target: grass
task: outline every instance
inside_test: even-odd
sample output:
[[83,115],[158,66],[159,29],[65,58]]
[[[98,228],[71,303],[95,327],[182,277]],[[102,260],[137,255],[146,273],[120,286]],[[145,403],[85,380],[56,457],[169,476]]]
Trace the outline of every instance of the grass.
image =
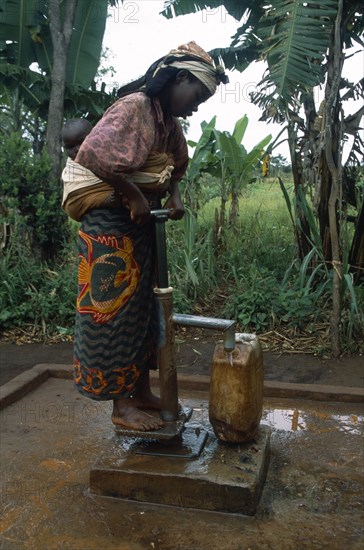
[[[295,254],[295,246],[292,226],[282,193],[277,182],[270,182],[262,181],[250,185],[246,188],[239,202],[239,217],[236,226],[231,230],[227,231],[225,244],[226,268],[234,267],[236,274],[241,270],[246,271],[254,262],[262,269],[268,269],[280,276],[284,274]],[[218,199],[212,199],[201,208],[198,215],[199,223],[202,231],[206,231],[213,221],[215,211],[220,205]],[[230,206],[230,200],[227,204],[227,213]]]
[[[278,334],[285,335],[277,342],[293,341],[288,350],[295,350],[294,342],[301,338],[304,343],[301,347],[307,352],[327,353],[330,346],[328,330],[331,307],[331,280],[325,264],[320,265],[317,257],[317,267],[310,271],[308,261],[298,263],[292,225],[283,194],[277,181],[262,180],[248,186],[240,199],[238,220],[234,228],[227,229],[218,247],[214,241],[215,209],[220,207],[219,198],[205,200],[196,217],[190,210],[180,222],[168,222],[167,237],[170,282],[174,289],[174,308],[178,313],[193,313],[237,319],[239,331],[270,335],[263,338],[266,349],[274,349]],[[39,265],[26,248],[16,247],[4,254],[0,264],[0,328],[9,331],[26,327],[28,332],[48,341],[58,334],[60,339],[72,335],[77,284],[77,274],[75,242],[78,224],[71,222],[72,242],[53,266]],[[344,292],[342,324],[343,349],[347,352],[359,352],[363,336],[364,287],[352,287],[347,280],[348,291]],[[290,193],[292,188],[288,182],[287,189]]]
[[[179,296],[186,295],[193,299],[183,306],[209,315],[237,319],[240,330],[260,333],[281,331],[297,339],[301,334],[311,351],[313,346],[318,353],[327,353],[330,345],[328,329],[331,311],[332,274],[315,250],[302,263],[298,262],[293,226],[282,191],[277,180],[264,180],[248,186],[240,200],[238,221],[233,228],[227,228],[219,248],[213,247],[214,263],[212,275],[211,264],[205,256],[206,252],[201,245],[201,239],[209,234],[214,226],[215,212],[221,206],[218,197],[207,200],[199,210],[194,230],[196,236],[191,245],[191,235],[184,234],[183,224],[177,224],[173,229],[169,225],[171,274]],[[354,289],[349,284],[347,289],[343,289],[343,320],[342,327],[343,349],[347,352],[355,352],[361,349],[364,307],[362,287]],[[201,267],[198,279],[190,278],[188,288],[182,278],[173,277],[177,270],[181,273],[188,273],[188,267],[184,263],[179,251],[188,245],[190,259]],[[288,195],[292,194],[293,184],[285,183]],[[226,215],[229,210],[229,201],[226,206]],[[311,260],[316,267],[312,270]],[[210,268],[204,272],[206,264]]]

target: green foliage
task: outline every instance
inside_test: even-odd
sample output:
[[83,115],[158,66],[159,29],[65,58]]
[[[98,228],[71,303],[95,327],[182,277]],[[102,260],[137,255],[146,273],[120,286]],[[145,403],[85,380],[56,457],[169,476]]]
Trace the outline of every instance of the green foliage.
[[184,218],[181,222],[168,227],[168,244],[169,264],[171,268],[171,284],[185,294],[187,301],[183,305],[180,298],[181,305],[186,306],[191,299],[196,299],[197,295],[205,294],[215,284],[215,272],[214,259],[212,247],[212,229],[203,235],[199,229],[197,219],[191,210],[187,209]]
[[361,341],[363,344],[364,336],[364,284],[354,286],[351,274],[346,273],[343,278],[343,293],[342,316],[342,335],[347,347],[352,348],[355,341]]
[[[208,8],[225,9],[241,23],[228,47],[214,49],[210,53],[216,62],[223,62],[227,69],[243,71],[253,61],[264,59],[269,64],[263,80],[259,83],[258,90],[252,97],[266,112],[266,117],[276,119],[287,114],[287,107],[296,108],[299,94],[322,82],[327,66],[323,63],[329,42],[329,36],[334,26],[337,4],[336,0],[323,0],[315,5],[299,0],[278,0],[272,4],[257,0],[251,3],[244,0],[227,2],[226,0],[169,0],[165,2],[163,15],[168,18],[195,12]],[[362,45],[363,21],[363,4],[358,1],[344,3],[345,23],[342,29],[346,47],[353,46],[356,42]]]
[[14,239],[12,246],[5,251],[0,262],[0,329],[4,330],[31,325],[35,334],[40,329],[44,336],[71,333],[73,327],[75,311],[75,302],[77,291],[77,275],[76,252],[72,251],[73,262],[69,260],[71,250],[64,250],[64,260],[58,260],[51,265],[39,262],[31,253],[28,247]]
[[277,298],[278,287],[276,278],[265,268],[258,268],[256,264],[252,264],[246,273],[241,275],[238,279],[238,283],[231,298],[225,308],[225,315],[229,318],[237,319],[244,330],[252,330],[256,332],[263,332],[269,328],[274,318],[273,306]]
[[245,186],[253,180],[253,172],[271,139],[271,135],[267,136],[256,145],[248,152],[241,142],[244,137],[248,124],[248,117],[245,115],[236,121],[232,134],[226,131],[221,131],[215,128],[216,116],[208,124],[204,121],[201,125],[202,133],[198,143],[189,142],[195,149],[186,176],[187,184],[186,188],[189,192],[190,204],[195,207],[192,191],[203,173],[207,173],[214,177],[219,184],[219,195],[221,199],[220,216],[220,226],[225,230],[225,205],[230,192],[232,196],[232,205],[230,219],[231,224],[235,223],[238,210],[238,198]]
[[[331,300],[333,272],[326,265],[320,252],[314,247],[301,263],[296,258],[291,264],[282,278],[275,272],[263,267],[258,267],[258,263],[252,263],[248,269],[244,268],[234,273],[234,286],[230,286],[231,296],[225,308],[225,315],[238,320],[243,330],[262,332],[280,327],[285,327],[299,331],[306,330],[313,333],[316,323],[324,323],[329,324],[331,312]],[[341,293],[343,305],[341,324],[341,335],[343,350],[353,352],[361,349],[364,333],[364,285],[354,286],[351,275],[347,273],[343,277]]]
[[[287,273],[283,282],[269,270],[265,268],[258,268],[256,264],[252,264],[247,274],[238,281],[237,292],[226,307],[226,314],[238,319],[244,330],[252,330],[256,332],[263,332],[278,326],[285,326],[301,330],[313,325],[318,322],[325,320],[326,310],[322,307],[329,298],[330,286],[327,282],[319,283],[312,289],[313,280],[304,278],[301,267],[296,273],[291,270],[289,278]],[[320,280],[318,272],[316,272],[317,280]]]
[[[246,273],[255,261],[260,267],[269,269],[278,277],[283,277],[295,254],[295,249],[292,230],[289,223],[289,219],[279,187],[276,182],[270,183],[265,180],[253,183],[245,189],[239,203],[239,218],[234,228],[228,228],[224,235],[217,259],[218,263],[218,278],[237,281],[241,273]],[[215,209],[218,205],[218,199],[212,199],[201,208],[199,215],[201,231],[206,232],[213,222]],[[212,192],[209,187],[208,192]]]
[[189,145],[194,148],[194,152],[191,161],[188,166],[187,172],[185,178],[189,181],[194,182],[201,172],[209,168],[214,160],[212,156],[212,146],[211,148],[216,122],[216,115],[208,124],[205,120],[201,124],[201,128],[202,132],[198,142],[189,141]]
[[[37,152],[39,139],[37,135],[39,118],[44,122],[48,117],[53,56],[53,48],[49,25],[48,2],[41,0],[4,0],[0,13],[0,99],[2,107],[2,119],[7,112],[7,118],[14,118],[13,101],[6,97],[17,98],[18,105],[16,111],[19,111],[14,129],[28,130],[33,118],[33,127],[30,131],[37,143]],[[105,111],[115,99],[115,90],[110,93],[106,93],[104,84],[98,78],[97,85],[93,80],[100,62],[101,48],[107,16],[108,0],[91,0],[87,3],[83,0],[77,2],[74,25],[68,54],[64,104],[64,114],[66,118],[86,116],[93,124],[99,120]],[[60,3],[62,20],[69,3],[62,0]],[[39,70],[33,70],[37,64]]]
[[[193,212],[188,210],[184,220],[167,224],[168,261],[170,273],[170,283],[174,288],[174,311],[181,313],[193,313],[196,306],[209,302],[213,304],[213,315],[236,319],[241,330],[262,333],[271,330],[289,330],[299,334],[302,330],[313,334],[317,323],[328,324],[331,304],[332,273],[316,248],[301,263],[295,258],[294,238],[283,196],[278,185],[265,181],[249,187],[241,200],[239,223],[235,228],[227,231],[218,255],[214,249],[211,233],[214,221],[214,210],[217,199],[209,200],[199,212],[198,220]],[[73,334],[74,306],[77,289],[76,256],[75,242],[78,225],[73,221],[70,225],[72,247],[66,247],[53,263],[41,263],[30,252],[25,242],[14,235],[10,249],[6,249],[0,264],[0,326],[4,329],[31,325],[46,336],[57,334]],[[345,351],[357,352],[363,339],[364,286],[354,285],[350,274],[346,273],[342,285],[343,310],[341,332]],[[217,306],[217,294],[226,296],[224,306]],[[204,196],[201,190],[201,202]]]
[[183,287],[173,287],[173,307],[174,311],[183,314],[190,314],[193,308],[193,300],[187,296]]
[[[325,272],[325,282],[329,282],[333,275],[335,282],[332,286],[332,312],[330,327],[333,351],[337,356],[341,350],[338,335],[342,325],[344,311],[339,313],[348,296],[351,302],[348,330],[352,333],[352,319],[356,309],[349,265],[356,270],[356,283],[360,279],[363,263],[363,210],[360,202],[354,228],[350,253],[347,242],[343,241],[347,212],[345,190],[341,174],[345,172],[342,155],[342,142],[349,136],[354,136],[346,163],[348,166],[362,163],[363,140],[360,136],[360,120],[363,114],[362,101],[357,112],[344,118],[343,102],[349,99],[363,99],[363,80],[353,84],[342,77],[342,69],[347,49],[357,44],[363,45],[364,21],[363,3],[356,0],[339,3],[335,0],[323,0],[317,4],[298,0],[278,0],[272,3],[265,3],[260,0],[249,2],[239,2],[241,24],[232,40],[230,47],[217,49],[209,53],[217,60],[224,63],[226,68],[243,71],[251,60],[266,60],[267,68],[250,99],[263,110],[262,120],[286,123],[290,148],[294,180],[295,198],[293,204],[282,186],[295,232],[298,254],[304,266],[310,251],[315,249],[328,263],[333,259],[333,270]],[[164,15],[168,18],[208,8],[228,7],[224,0],[169,0],[165,5]],[[318,213],[319,225],[303,190],[308,186],[320,207]],[[314,88],[325,83],[325,101],[316,109]],[[339,183],[337,211],[333,208],[329,215],[335,178]],[[237,210],[232,187],[233,197],[230,222],[234,219]],[[225,210],[226,192],[224,188],[225,196],[221,204],[221,213]],[[337,278],[342,282],[339,296]],[[322,168],[317,178],[317,165]],[[301,117],[304,104],[305,118]],[[224,225],[223,214],[220,225]],[[323,120],[325,133],[321,125]],[[340,127],[343,133],[337,132]]]
[[[52,70],[53,50],[49,26],[48,3],[43,0],[28,0],[21,2],[14,2],[14,0],[4,0],[0,15],[1,60],[18,67],[27,68],[34,62],[38,64],[42,71],[49,76]],[[108,0],[91,0],[87,2],[78,2],[77,4],[67,66],[67,83],[80,85],[85,88],[89,87],[96,73],[99,64],[102,43],[107,16]],[[66,2],[61,2],[61,19],[68,7]]]
[[62,189],[60,183],[50,180],[50,161],[45,152],[40,155],[33,155],[29,142],[22,138],[19,133],[12,133],[9,137],[1,134],[0,139],[0,171],[2,175],[0,192],[3,205],[7,214],[4,221],[8,222],[13,228],[18,227],[19,231],[18,239],[29,240],[33,252],[42,253],[43,258],[56,253],[67,240],[68,236],[68,228],[66,215],[61,210]]
[[[292,276],[292,269],[295,270],[299,289],[305,299],[310,298],[318,305],[320,298],[325,298],[326,308],[330,305],[331,301],[329,295],[332,291],[333,270],[335,269],[331,262],[325,262],[318,225],[313,208],[303,189],[299,188],[292,206],[289,194],[281,179],[279,178],[280,183],[292,222],[295,228],[302,229],[300,225],[300,218],[292,213],[297,207],[303,212],[308,224],[310,234],[306,236],[310,241],[312,248],[310,252],[303,258],[302,262],[295,260],[287,272],[283,284]],[[343,262],[342,269],[342,277],[340,289],[340,300],[343,308],[340,327],[343,346],[352,346],[358,334],[364,335],[364,310],[362,302],[356,298],[362,295],[362,286],[354,285],[352,275],[350,271],[351,266],[348,261],[350,245],[349,229],[347,222],[343,221],[341,225]]]
[[318,85],[322,80],[325,69],[323,63],[328,46],[331,32],[337,9],[337,0],[322,0],[317,8],[300,0],[280,0],[268,8],[265,16],[256,32],[258,37],[264,45],[262,54],[267,61],[269,70],[260,84],[260,88],[257,93],[252,94],[253,100],[264,109],[268,107],[274,118],[276,112],[286,113],[287,107],[297,109],[298,94]]
[[203,132],[199,141],[196,146],[196,155],[193,156],[190,168],[191,172],[194,168],[195,173],[200,173],[201,169],[221,178],[225,177],[230,182],[230,186],[234,186],[240,189],[243,183],[247,183],[251,178],[253,170],[271,139],[271,135],[268,135],[256,145],[248,153],[242,143],[248,124],[248,117],[245,115],[237,120],[232,135],[227,131],[220,131],[215,128],[215,124],[216,118],[214,117],[208,124],[204,122],[202,126]]

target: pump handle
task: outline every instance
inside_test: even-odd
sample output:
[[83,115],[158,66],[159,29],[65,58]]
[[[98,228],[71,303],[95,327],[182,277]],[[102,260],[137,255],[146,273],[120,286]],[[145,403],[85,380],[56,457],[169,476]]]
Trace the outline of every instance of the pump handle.
[[161,222],[166,221],[169,219],[170,215],[172,209],[155,209],[150,211],[150,215],[158,222],[159,221]]

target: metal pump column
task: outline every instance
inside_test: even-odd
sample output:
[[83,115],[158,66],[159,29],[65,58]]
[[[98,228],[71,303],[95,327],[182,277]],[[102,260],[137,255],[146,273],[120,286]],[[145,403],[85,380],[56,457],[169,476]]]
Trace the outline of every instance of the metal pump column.
[[155,225],[155,242],[157,274],[157,286],[154,291],[158,301],[163,329],[161,341],[158,351],[159,376],[160,382],[161,412],[162,419],[166,421],[178,421],[179,415],[177,374],[174,349],[174,324],[172,319],[173,309],[173,289],[169,286],[166,247],[165,222],[169,219],[169,214],[168,210],[152,210],[151,213],[154,219]]

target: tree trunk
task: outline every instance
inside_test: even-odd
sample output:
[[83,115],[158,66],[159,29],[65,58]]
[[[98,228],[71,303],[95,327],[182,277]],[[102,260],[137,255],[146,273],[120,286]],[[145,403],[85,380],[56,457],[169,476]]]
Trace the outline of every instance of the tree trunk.
[[303,188],[302,173],[302,159],[301,155],[297,150],[297,133],[294,128],[294,124],[292,122],[288,122],[288,140],[289,144],[293,178],[294,182],[294,191],[296,199],[296,219],[299,220],[299,225],[297,222],[295,228],[299,257],[301,261],[310,251],[312,247],[310,240],[310,227],[297,200],[299,188]]
[[229,225],[232,226],[234,225],[237,219],[239,210],[239,199],[238,184],[235,182],[233,186],[232,185],[231,202],[229,216]]
[[328,262],[332,261],[331,239],[328,205],[332,186],[332,182],[331,173],[328,166],[325,153],[322,152],[319,165],[321,177],[320,181],[318,197],[317,212],[319,224],[320,236],[321,238],[323,255],[326,261]]
[[12,99],[12,105],[13,109],[12,116],[13,126],[12,131],[17,132],[21,131],[22,117],[21,108],[22,102],[20,98],[19,92],[19,88],[15,88]]
[[226,184],[224,175],[223,174],[221,181],[221,191],[220,212],[220,227],[222,232],[224,231],[226,222],[226,204],[227,200],[226,191]]
[[40,117],[36,116],[35,120],[34,118],[34,123],[32,131],[28,130],[31,134],[33,139],[33,143],[32,147],[33,149],[33,153],[37,155],[41,154],[43,147],[41,132],[40,125]]
[[53,48],[53,62],[51,80],[51,89],[49,107],[46,139],[47,145],[47,150],[52,160],[52,178],[58,180],[60,176],[61,160],[61,143],[60,134],[63,123],[64,97],[65,89],[67,56],[72,34],[73,26],[77,4],[77,0],[66,0],[63,13],[64,13],[63,22],[60,8],[61,0],[49,0],[49,16],[50,26]]
[[[340,123],[338,111],[339,107],[339,92],[343,60],[341,30],[343,0],[339,0],[332,43],[332,82],[328,82],[326,89],[326,98],[325,119],[324,150],[329,171],[331,175],[331,188],[328,203],[328,210],[333,273],[332,308],[330,323],[331,338],[333,355],[338,358],[340,352],[340,332],[341,304],[340,289],[343,272],[337,214],[342,190],[342,168],[340,146],[342,134],[342,127]],[[335,135],[340,125],[339,135]]]
[[219,256],[221,245],[221,230],[219,212],[217,207],[216,206],[214,213],[214,230],[213,234],[214,254],[217,259]]
[[[327,105],[333,86],[336,86],[336,79],[341,77],[342,62],[340,67],[336,68],[336,60],[335,56],[338,55],[338,50],[336,49],[334,31],[332,37],[328,53],[327,66],[327,80],[325,92],[324,109],[324,118],[322,131],[325,139],[328,127],[330,132],[331,151],[328,155],[333,158],[333,162],[337,167],[340,138],[338,134],[340,124],[340,104],[338,95],[333,99],[330,106]],[[317,208],[323,254],[326,261],[328,262],[332,261],[332,250],[329,208],[329,200],[332,188],[333,167],[329,163],[326,146],[322,148],[319,161],[320,183]],[[335,74],[339,69],[339,75]],[[325,118],[330,115],[330,119]]]

